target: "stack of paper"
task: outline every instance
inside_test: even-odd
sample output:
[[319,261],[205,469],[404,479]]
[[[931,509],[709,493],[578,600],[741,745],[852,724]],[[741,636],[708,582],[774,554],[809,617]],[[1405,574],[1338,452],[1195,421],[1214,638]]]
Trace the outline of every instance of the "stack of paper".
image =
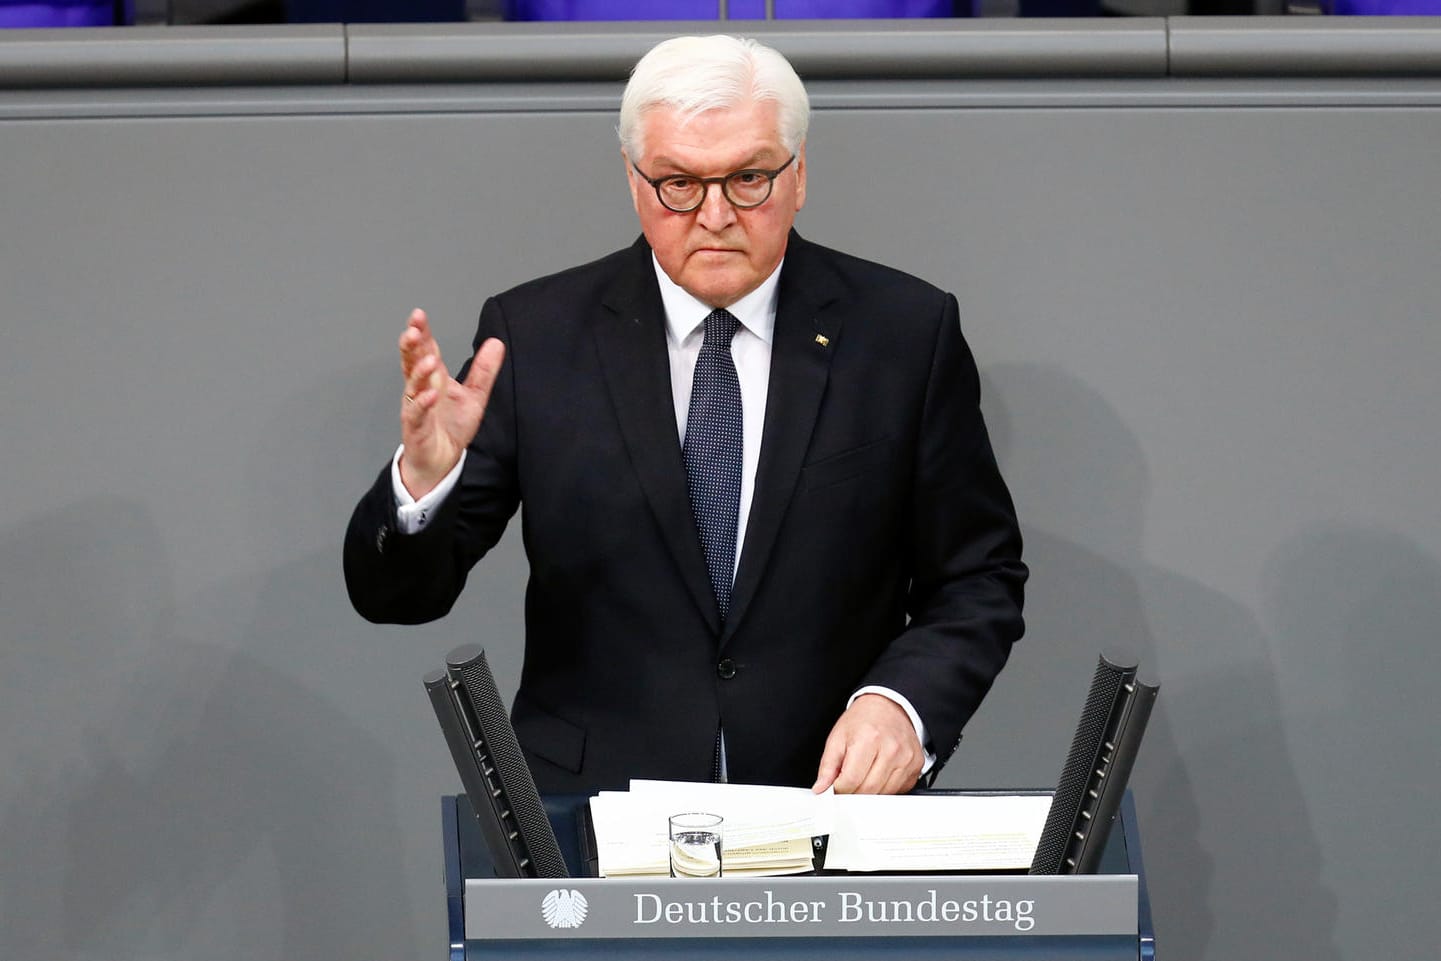
[[716,813],[723,818],[722,847],[725,876],[757,876],[803,873],[813,869],[813,837],[830,833],[830,810],[826,795],[818,796],[805,789],[762,786],[633,780],[628,792],[602,792],[591,800],[591,814],[596,836],[600,875],[605,876],[664,876],[668,874],[668,822],[671,815],[688,812]]
[[827,847],[825,869],[862,872],[877,871],[1001,871],[1029,868],[1051,807],[1051,795],[947,796],[895,796],[847,795],[836,799],[834,828]]
[[848,871],[1008,871],[1029,868],[1049,811],[1051,795],[944,795],[888,796],[813,794],[807,789],[746,785],[634,780],[627,792],[603,792],[590,800],[601,876],[664,876],[668,874],[668,818],[676,813],[705,812],[723,816],[723,872],[728,876],[795,874],[812,870],[812,838],[830,835],[824,868]]

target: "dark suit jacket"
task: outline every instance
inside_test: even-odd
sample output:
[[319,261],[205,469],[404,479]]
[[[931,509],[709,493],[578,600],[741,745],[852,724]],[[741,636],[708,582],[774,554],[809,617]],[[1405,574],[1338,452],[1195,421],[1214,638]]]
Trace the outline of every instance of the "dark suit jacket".
[[529,566],[524,667],[512,719],[543,793],[623,786],[631,776],[709,780],[716,729],[723,723],[733,781],[810,785],[830,729],[859,685],[884,684],[908,697],[944,761],[1022,632],[1021,536],[979,412],[977,368],[962,337],[955,298],[913,277],[812,244],[792,233],[780,281],[767,406],[754,497],[727,622],[720,623],[690,508],[673,406],[661,300],[645,240],[604,259],[522,285],[485,303],[475,343],[497,335],[509,349],[479,434],[469,450],[459,486],[421,534],[396,535],[388,468],[356,508],[344,545],[347,583],[355,609],[374,622],[418,623],[446,615],[474,563],[494,545],[519,505]]

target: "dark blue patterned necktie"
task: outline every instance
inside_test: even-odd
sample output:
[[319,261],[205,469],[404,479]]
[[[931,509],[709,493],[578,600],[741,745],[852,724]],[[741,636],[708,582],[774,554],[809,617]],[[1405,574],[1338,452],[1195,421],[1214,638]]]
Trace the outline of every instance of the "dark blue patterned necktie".
[[731,354],[731,341],[738,327],[738,319],[724,309],[716,309],[704,320],[704,337],[694,373],[683,450],[690,500],[722,623],[728,614],[733,581],[742,469],[742,403],[737,373]]

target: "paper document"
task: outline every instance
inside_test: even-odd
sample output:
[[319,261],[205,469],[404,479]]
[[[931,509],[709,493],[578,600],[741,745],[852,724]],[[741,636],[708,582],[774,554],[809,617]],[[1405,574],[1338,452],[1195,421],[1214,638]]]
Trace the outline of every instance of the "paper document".
[[834,827],[828,846],[824,867],[831,870],[880,871],[1013,870],[1030,866],[1050,808],[1050,795],[958,796],[891,796],[849,795],[837,798]]
[[1029,868],[1050,808],[1051,795],[925,795],[891,796],[813,794],[807,789],[750,785],[634,780],[626,792],[602,792],[590,800],[601,876],[667,876],[669,816],[689,812],[719,814],[724,820],[722,845],[725,874],[733,876],[800,873],[812,870],[812,838],[829,835],[825,869],[849,871],[1005,871]]
[[668,874],[668,820],[671,815],[687,812],[715,813],[723,817],[722,843],[724,871],[728,877],[803,873],[813,869],[812,837],[829,832],[831,821],[829,800],[804,789],[745,785],[634,780],[628,792],[603,792],[590,799],[600,876],[664,876]]
[[718,814],[725,819],[725,844],[737,847],[825,835],[831,832],[833,791],[817,796],[808,789],[758,785],[701,783],[634,779],[630,784],[629,796],[648,804],[656,803],[671,808],[670,814],[691,810]]

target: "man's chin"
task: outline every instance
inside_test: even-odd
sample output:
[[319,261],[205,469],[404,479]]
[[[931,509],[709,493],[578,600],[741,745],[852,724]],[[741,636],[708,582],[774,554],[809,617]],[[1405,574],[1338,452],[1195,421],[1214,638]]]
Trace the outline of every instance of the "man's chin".
[[735,285],[707,285],[692,288],[687,286],[687,291],[698,300],[714,308],[725,308],[730,307],[751,291]]
[[713,307],[728,307],[755,289],[764,278],[755,278],[749,272],[728,270],[724,271],[693,271],[679,285],[697,299]]

